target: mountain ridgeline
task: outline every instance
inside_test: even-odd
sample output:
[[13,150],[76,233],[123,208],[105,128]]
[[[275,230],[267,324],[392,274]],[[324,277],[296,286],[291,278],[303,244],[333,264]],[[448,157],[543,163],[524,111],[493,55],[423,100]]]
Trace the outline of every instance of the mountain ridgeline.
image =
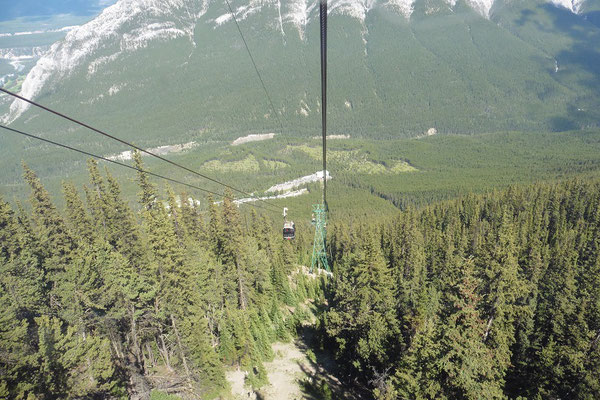
[[[600,52],[599,2],[594,0],[558,5],[544,1],[468,1],[422,0],[361,2],[349,0],[331,2],[329,33],[329,119],[332,132],[372,138],[408,137],[420,135],[432,128],[441,133],[477,133],[504,130],[558,131],[599,126]],[[240,130],[262,132],[279,131],[278,124],[255,73],[228,9],[220,2],[181,0],[121,0],[90,22],[68,33],[65,39],[55,44],[30,72],[22,86],[22,94],[122,134],[146,144],[163,144],[166,133],[173,142],[200,136],[233,138]],[[314,135],[320,119],[318,6],[302,0],[233,2],[233,7],[287,135]],[[4,104],[5,121],[34,130],[76,139],[74,132],[67,132],[64,123],[48,117],[18,101]]]

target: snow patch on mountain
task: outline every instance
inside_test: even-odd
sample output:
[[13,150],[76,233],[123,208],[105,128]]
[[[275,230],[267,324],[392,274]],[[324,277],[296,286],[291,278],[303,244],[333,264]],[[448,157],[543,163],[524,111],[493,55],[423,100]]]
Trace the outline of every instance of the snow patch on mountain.
[[215,25],[216,23],[215,29],[217,25],[218,26],[219,26],[232,19],[232,15],[230,14],[224,14],[218,17],[219,18],[214,19]]
[[411,16],[414,10],[414,4],[415,0],[390,0],[387,4],[388,8],[390,8],[395,11],[399,12],[407,18]]
[[15,72],[19,73],[20,72],[24,70],[25,67],[26,66],[21,63],[23,61],[19,60],[13,60],[8,63],[14,68]]
[[337,13],[350,16],[356,18],[364,23],[368,12],[379,5],[386,7],[390,11],[398,13],[409,19],[414,10],[414,4],[415,0],[333,0],[330,7],[330,13]]
[[167,22],[163,23],[154,23],[144,27],[135,29],[130,33],[124,34],[121,43],[121,49],[126,50],[136,50],[142,48],[147,47],[150,42],[156,40],[169,40],[188,35],[188,33],[184,30],[176,28],[174,22]]
[[[270,3],[277,4],[270,1],[250,0],[249,4],[235,7],[233,12],[237,21],[242,21],[254,14],[260,11],[264,6],[268,6]],[[232,17],[231,12],[227,11],[226,13],[214,19],[208,20],[207,23],[214,23],[216,27],[233,20]]]
[[285,37],[285,32],[283,28],[283,20],[281,10],[281,1],[279,0],[277,0],[278,15],[279,21],[279,25],[282,36]]
[[295,112],[298,114],[299,113],[304,116],[307,117],[311,111],[311,110],[307,103],[303,100],[301,100],[300,103],[300,107],[299,111]]
[[105,64],[108,64],[116,60],[123,52],[119,51],[109,56],[103,56],[96,59],[90,62],[88,66],[88,79],[94,74],[95,74],[100,67]]
[[562,7],[567,9],[573,13],[578,14],[580,13],[582,7],[585,0],[551,0],[551,3],[558,7]]
[[111,86],[108,91],[108,95],[111,96],[112,96],[118,93],[122,89],[128,85],[126,83],[122,83],[120,84]]
[[305,0],[291,0],[288,5],[289,12],[285,14],[284,19],[286,22],[290,22],[298,29],[299,33],[301,39],[304,40],[304,35],[305,29],[310,19],[310,16],[314,11],[317,8],[318,2],[314,1],[310,2],[310,4]]
[[[157,40],[170,40],[183,36],[188,36],[193,44],[193,33],[196,21],[206,12],[208,0],[204,0],[200,11],[196,14],[189,13],[189,9],[198,9],[197,1],[191,0],[120,0],[113,5],[104,9],[100,15],[91,21],[68,32],[65,39],[52,45],[50,49],[37,63],[27,76],[22,86],[21,96],[32,99],[38,96],[51,79],[58,79],[69,75],[73,70],[86,62],[96,51],[109,46],[113,40],[120,40],[120,51],[110,56],[105,56],[89,62],[88,67],[88,77],[96,72],[99,66],[116,58],[124,51],[132,51],[145,47],[151,42]],[[2,118],[3,122],[8,123],[12,122],[28,109],[29,104],[16,99],[11,105],[9,113]],[[180,9],[185,11],[180,15],[187,15],[187,19],[179,17],[175,22],[164,22]],[[132,24],[139,27],[132,30],[127,30]],[[134,23],[139,20],[139,24]]]
[[371,9],[375,2],[374,0],[359,1],[353,0],[335,0],[330,3],[330,9],[329,13],[333,13],[336,12],[343,15],[347,15],[355,18],[363,22],[365,20],[367,12]]
[[[477,12],[484,17],[488,19],[489,19],[490,15],[490,11],[494,3],[494,0],[467,0],[467,4],[468,4]],[[453,0],[454,4],[456,4],[456,0]]]
[[[282,35],[285,36],[283,28],[283,23],[290,23],[298,29],[300,38],[304,40],[304,35],[307,24],[314,18],[318,18],[318,8],[319,2],[314,0],[290,0],[285,6],[280,3],[280,0],[251,0],[249,4],[240,6],[234,9],[234,13],[238,21],[244,20],[250,15],[259,11],[263,8],[272,6],[277,7],[279,14],[279,25]],[[386,6],[390,11],[399,13],[409,18],[413,11],[413,4],[415,0],[330,0],[328,14],[331,15],[343,15],[358,19],[362,23],[364,23],[367,13],[377,5],[380,4]],[[226,13],[216,18],[206,22],[213,23],[215,28],[233,20],[230,13]]]

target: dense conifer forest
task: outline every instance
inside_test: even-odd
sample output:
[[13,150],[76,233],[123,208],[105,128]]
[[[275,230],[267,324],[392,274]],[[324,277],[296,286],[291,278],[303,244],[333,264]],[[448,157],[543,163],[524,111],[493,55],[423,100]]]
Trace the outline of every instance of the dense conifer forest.
[[[237,366],[247,371],[246,382],[254,388],[266,384],[266,375],[262,362],[273,357],[270,345],[275,340],[289,340],[307,314],[302,306],[307,298],[316,299],[321,292],[322,282],[316,275],[292,274],[297,250],[271,233],[272,223],[254,213],[244,224],[229,192],[219,206],[211,200],[207,215],[199,213],[195,204],[177,200],[171,189],[164,200],[143,172],[138,175],[140,212],[130,209],[120,194],[119,184],[108,172],[102,173],[95,161],[89,161],[89,183],[83,187],[84,197],[72,184],[64,183],[65,209],[62,213],[55,207],[35,173],[24,165],[24,176],[31,189],[30,208],[19,205],[15,211],[2,199],[0,204],[0,398],[26,399],[103,398],[147,398],[152,391],[152,376],[159,372],[171,376],[171,389],[185,397],[209,399],[226,395],[229,391],[224,372],[225,366]],[[141,168],[139,153],[135,163]]]
[[391,221],[379,224],[357,221],[351,224],[337,223],[330,242],[334,269],[329,298],[329,308],[320,319],[323,344],[334,348],[339,365],[346,368],[347,378],[359,385],[371,386],[377,399],[599,399],[600,392],[600,183],[577,180],[554,184],[542,184],[479,196],[471,195],[455,200],[401,213]]
[[[230,389],[224,371],[231,366],[246,371],[246,385],[257,389],[268,383],[264,362],[273,358],[272,342],[292,340],[303,324],[314,324],[313,350],[332,353],[346,387],[367,389],[375,399],[600,399],[600,182],[591,178],[517,187],[481,195],[471,195],[401,212],[386,220],[362,217],[331,221],[329,228],[329,253],[333,275],[311,274],[301,267],[310,249],[310,231],[300,235],[294,243],[283,241],[270,220],[260,213],[241,214],[229,192],[220,203],[210,198],[203,209],[167,188],[164,196],[142,171],[138,175],[138,207],[129,207],[114,176],[90,160],[88,164],[89,180],[81,189],[67,182],[63,183],[65,211],[57,209],[35,172],[23,165],[31,195],[27,204],[13,206],[0,198],[0,397],[14,399],[161,398],[155,387],[157,375],[170,376],[171,392],[185,398],[228,398]],[[336,394],[323,389],[322,398],[336,398]],[[142,158],[136,153],[135,164],[142,170]]]

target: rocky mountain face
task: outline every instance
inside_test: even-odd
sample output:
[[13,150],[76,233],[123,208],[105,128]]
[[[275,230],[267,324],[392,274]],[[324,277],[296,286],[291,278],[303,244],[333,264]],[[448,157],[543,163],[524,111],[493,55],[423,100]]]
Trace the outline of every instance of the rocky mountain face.
[[[466,133],[505,130],[560,130],[599,126],[600,28],[594,23],[599,0],[365,0],[336,0],[330,2],[330,54],[331,132],[371,137],[417,136],[432,128],[441,133]],[[139,139],[159,143],[163,134],[186,137],[209,133],[219,136],[237,132],[277,131],[276,112],[287,134],[313,134],[320,118],[318,70],[318,2],[302,0],[248,0],[232,2],[234,12],[272,97],[276,111],[268,104],[225,2],[202,0],[120,0],[88,23],[71,30],[64,39],[52,45],[25,78],[20,94]],[[65,130],[60,121],[50,120],[21,101],[14,101],[2,118],[6,122],[48,132]]]

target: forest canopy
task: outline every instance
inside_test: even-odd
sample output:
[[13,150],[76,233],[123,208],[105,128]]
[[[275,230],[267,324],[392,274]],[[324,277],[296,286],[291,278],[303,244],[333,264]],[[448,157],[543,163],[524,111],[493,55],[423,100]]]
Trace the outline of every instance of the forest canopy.
[[[143,398],[161,385],[156,375],[169,375],[171,392],[185,398],[226,398],[231,391],[224,372],[231,366],[245,370],[247,386],[257,389],[268,383],[264,362],[273,359],[272,342],[291,340],[303,324],[314,324],[313,349],[332,352],[345,385],[378,399],[409,399],[600,398],[600,181],[576,179],[518,187],[407,209],[386,220],[361,218],[330,221],[328,242],[332,276],[310,273],[301,267],[310,251],[309,233],[299,232],[296,242],[283,241],[267,217],[257,213],[241,216],[230,192],[220,204],[209,198],[203,211],[185,193],[178,196],[168,187],[164,197],[143,171],[137,175],[138,203],[134,211],[123,198],[118,180],[89,160],[89,182],[80,190],[68,181],[63,184],[65,210],[58,210],[35,173],[24,164],[24,177],[32,191],[28,204],[14,207],[0,198],[0,397],[20,399],[93,398]],[[142,169],[142,160],[136,153],[135,164]]]

